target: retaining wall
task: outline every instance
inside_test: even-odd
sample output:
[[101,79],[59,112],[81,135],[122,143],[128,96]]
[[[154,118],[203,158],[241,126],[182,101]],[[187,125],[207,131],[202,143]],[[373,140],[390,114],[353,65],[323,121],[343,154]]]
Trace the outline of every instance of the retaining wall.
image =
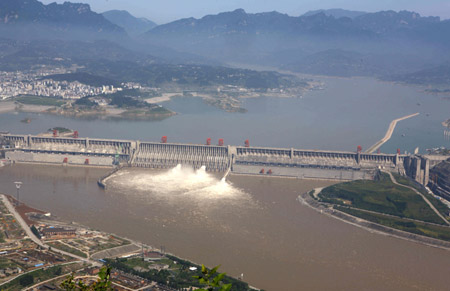
[[82,155],[58,154],[40,153],[36,153],[20,151],[16,151],[14,152],[6,152],[6,158],[18,162],[42,163],[59,164],[63,164],[65,158],[67,158],[67,164],[80,165],[86,165],[86,159],[90,160],[88,165],[97,166],[113,166],[113,158],[109,156],[92,156]]
[[[244,165],[234,164],[232,168],[232,173],[239,174],[246,174],[266,176],[281,176],[296,177],[302,179],[315,179],[348,180],[369,179],[373,179],[373,173],[367,171],[359,170],[343,170],[320,168],[311,168],[289,167],[284,167],[274,166],[268,167],[253,165]],[[268,170],[272,170],[272,174],[267,174]],[[260,174],[262,168],[264,170],[264,174]]]

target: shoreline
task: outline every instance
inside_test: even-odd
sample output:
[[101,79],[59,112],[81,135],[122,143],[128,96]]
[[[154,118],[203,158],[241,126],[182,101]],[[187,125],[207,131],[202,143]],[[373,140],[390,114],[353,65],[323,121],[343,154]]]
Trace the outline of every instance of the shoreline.
[[103,111],[101,110],[97,110],[81,112],[73,112],[69,111],[61,112],[57,111],[59,107],[43,105],[17,104],[13,101],[0,101],[0,114],[9,113],[22,113],[45,114],[80,119],[112,119],[135,120],[149,120],[167,118],[176,115],[177,113],[167,109],[170,112],[164,113],[154,113],[146,114],[129,112],[126,110],[118,108],[108,108]]
[[[55,219],[55,222],[69,225],[70,224],[79,227],[96,231],[129,241],[130,242],[128,245],[124,245],[98,251],[94,253],[84,260],[100,260],[93,257],[100,253],[118,249],[134,245],[139,249],[135,251],[120,253],[117,255],[109,258],[120,258],[131,255],[131,256],[140,254],[142,248],[150,249],[157,252],[174,257],[177,259],[183,260],[188,262],[199,267],[203,265],[186,258],[173,253],[162,250],[151,245],[122,236],[112,232],[108,232],[101,230],[97,230],[85,225],[75,221],[69,222],[55,215],[51,214]],[[22,216],[21,211],[16,213],[26,222],[29,227],[31,225],[26,221],[29,220],[38,223],[38,221],[35,221],[28,218],[26,214],[29,213],[39,213],[43,214],[52,212],[47,211],[47,212],[37,208],[29,205],[21,201],[21,207],[32,211],[24,212]],[[11,202],[17,200],[11,195],[0,192],[0,200],[5,199]],[[258,288],[251,285],[246,282],[249,288],[253,290],[262,290]],[[233,278],[239,281],[239,278],[228,275],[226,275]],[[6,283],[7,282],[3,282],[0,286]],[[56,279],[56,277],[50,279],[52,280]],[[13,206],[16,210],[17,212],[17,208]],[[52,249],[57,249],[53,247]]]
[[450,242],[419,235],[392,228],[356,217],[335,209],[332,209],[317,201],[310,197],[309,192],[298,195],[297,201],[303,205],[307,206],[320,213],[346,223],[363,229],[370,232],[393,237],[440,249],[450,251]]

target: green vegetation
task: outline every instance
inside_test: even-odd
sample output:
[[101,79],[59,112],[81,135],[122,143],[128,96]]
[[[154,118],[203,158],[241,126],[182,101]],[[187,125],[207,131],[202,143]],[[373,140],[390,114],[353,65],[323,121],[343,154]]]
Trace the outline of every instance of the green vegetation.
[[76,290],[85,291],[105,291],[114,290],[111,286],[111,267],[102,267],[99,272],[98,276],[98,280],[92,284],[88,286],[81,281],[75,282],[73,274],[67,277],[60,285],[63,290],[72,291]]
[[16,97],[14,100],[22,104],[34,105],[53,106],[60,106],[64,104],[65,102],[60,99],[48,97],[32,96],[28,95],[24,95],[22,96]]
[[18,267],[22,267],[15,262],[8,258],[4,257],[0,257],[0,269],[13,268]]
[[406,177],[402,176],[398,174],[393,174],[398,183],[408,186],[410,186],[416,189],[424,195],[434,206],[444,217],[448,217],[450,212],[450,209],[443,203],[442,202],[431,195],[426,191],[424,189],[417,187],[417,185],[412,181]]
[[254,89],[265,90],[269,88],[282,88],[298,86],[305,86],[306,82],[290,75],[286,75],[271,71],[257,71],[245,69],[231,68],[216,66],[196,65],[186,64],[182,65],[168,64],[160,64],[140,65],[130,62],[114,62],[98,59],[87,64],[84,70],[93,74],[98,75],[105,76],[110,79],[121,80],[121,82],[137,82],[143,85],[151,87],[178,86],[187,89],[212,86],[225,85],[230,85]]
[[71,133],[72,131],[72,130],[62,127],[56,127],[48,129],[49,132],[53,132],[51,131],[56,130],[60,133]]
[[41,239],[41,236],[39,232],[33,224],[30,228],[33,233],[37,238]]
[[25,274],[19,278],[19,284],[24,287],[28,286],[33,284],[34,280],[34,277],[30,274]]
[[370,213],[352,208],[345,207],[339,206],[335,206],[336,209],[354,216],[376,223],[390,227],[408,232],[430,237],[447,241],[450,241],[450,228],[446,227],[442,227],[437,225],[432,225],[404,219],[400,218],[390,217],[380,214]]
[[39,269],[29,273],[21,275],[10,282],[6,284],[1,286],[2,290],[22,290],[26,287],[30,286],[37,282],[41,282],[60,275],[62,274],[62,268],[72,269],[77,265],[73,264],[64,267],[58,266],[51,266],[53,267]]
[[381,173],[379,181],[360,180],[334,185],[323,189],[319,196],[321,201],[339,205],[344,205],[376,212],[381,213],[439,224],[445,223],[433,211],[420,196],[413,191],[404,187],[393,184],[388,174]]
[[150,108],[154,106],[155,105],[153,105],[141,100],[138,100],[138,97],[140,97],[140,91],[136,89],[129,89],[127,90],[119,91],[115,93],[106,95],[103,96],[111,100],[110,105],[114,105],[120,108],[127,108],[131,107],[144,108]]
[[134,109],[130,109],[122,113],[121,115],[125,117],[133,117],[137,118],[142,117],[153,117],[157,118],[159,116],[166,116],[174,114],[169,110],[165,108],[161,107],[153,107],[155,108],[145,109],[140,109],[138,108]]
[[[153,262],[146,262],[141,259],[143,258],[127,258],[107,259],[107,264],[113,268],[145,278],[176,289],[195,287],[199,288],[204,287],[207,282],[205,281],[199,282],[200,277],[207,279],[202,271],[201,267],[190,262],[168,255],[165,256],[168,258]],[[219,280],[225,284],[233,284],[233,290],[244,291],[250,290],[248,284],[230,277],[223,274]],[[157,270],[151,267],[156,264],[161,264],[170,266],[168,269]],[[196,271],[189,270],[190,267],[197,267]],[[207,290],[222,290],[220,289],[204,289]]]
[[217,273],[219,266],[214,267],[213,269],[209,270],[203,265],[202,265],[201,269],[202,275],[198,276],[192,276],[200,281],[199,282],[199,283],[207,286],[206,289],[199,289],[199,291],[211,291],[215,290],[222,291],[227,291],[231,290],[232,284],[229,283],[224,285],[223,280],[226,274],[224,273]]
[[73,254],[84,258],[87,258],[87,255],[83,252],[79,250],[68,246],[60,242],[56,241],[52,242],[48,242],[48,246],[49,245],[57,249],[59,249]]
[[74,104],[79,106],[86,107],[93,107],[97,106],[97,103],[94,102],[89,99],[89,97],[83,97],[74,102]]

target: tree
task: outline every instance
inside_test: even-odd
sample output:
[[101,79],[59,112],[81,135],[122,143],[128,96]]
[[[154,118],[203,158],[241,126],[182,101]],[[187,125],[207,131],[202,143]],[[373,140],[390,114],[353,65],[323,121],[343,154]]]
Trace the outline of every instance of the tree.
[[24,286],[28,286],[32,284],[33,284],[34,280],[34,277],[30,274],[26,274],[22,276],[19,280],[20,285],[26,287]]
[[220,265],[213,268],[214,269],[208,270],[202,263],[202,275],[200,276],[192,276],[200,281],[199,282],[199,283],[205,285],[205,289],[196,289],[199,291],[227,291],[231,290],[232,284],[224,284],[222,281],[226,274],[227,273],[217,273],[217,271],[220,266]]
[[98,280],[94,283],[88,286],[81,281],[75,282],[73,274],[67,277],[60,285],[63,290],[72,291],[78,291],[76,290],[85,291],[106,291],[113,290],[111,286],[111,277],[110,279],[111,267],[102,267],[99,272],[98,276]]

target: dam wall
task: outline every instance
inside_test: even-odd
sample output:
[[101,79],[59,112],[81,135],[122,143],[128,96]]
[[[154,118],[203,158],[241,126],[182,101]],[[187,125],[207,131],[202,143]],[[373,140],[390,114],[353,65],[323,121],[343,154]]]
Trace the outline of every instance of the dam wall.
[[144,143],[139,143],[138,149],[132,161],[132,166],[152,168],[173,168],[179,164],[191,166],[196,169],[205,166],[207,171],[218,171],[223,172],[227,170],[230,165],[229,152],[228,147],[220,146],[194,145],[160,143],[142,142]]
[[58,164],[62,163],[109,166],[116,165],[149,168],[172,168],[179,164],[198,168],[205,166],[207,171],[222,172],[229,172],[239,174],[258,174],[304,178],[328,179],[341,180],[372,179],[377,169],[400,172],[405,172],[404,164],[408,157],[404,155],[372,154],[357,152],[291,149],[276,148],[228,146],[146,142],[127,140],[115,140],[84,138],[50,137],[6,134],[2,136],[12,149],[7,155],[7,159],[20,162],[37,162]]
[[[233,167],[232,173],[239,174],[270,176],[279,176],[303,179],[317,179],[334,180],[347,181],[363,179],[373,179],[374,175],[374,171],[367,171],[343,169],[329,167],[324,167],[316,166],[318,167],[295,166],[277,166],[262,164],[256,165],[245,164],[247,165],[239,164],[234,164]],[[263,173],[260,171],[264,170]]]
[[235,154],[233,152],[232,173],[245,174],[259,174],[285,176],[301,178],[343,180],[373,179],[376,169],[399,170],[402,159],[396,155],[365,154],[348,152],[308,150],[286,149],[262,148],[236,147]]
[[113,166],[113,157],[109,156],[97,156],[77,155],[62,153],[46,153],[40,152],[40,153],[21,151],[11,151],[6,153],[6,159],[14,162],[33,163],[58,164],[78,165],[105,166]]

